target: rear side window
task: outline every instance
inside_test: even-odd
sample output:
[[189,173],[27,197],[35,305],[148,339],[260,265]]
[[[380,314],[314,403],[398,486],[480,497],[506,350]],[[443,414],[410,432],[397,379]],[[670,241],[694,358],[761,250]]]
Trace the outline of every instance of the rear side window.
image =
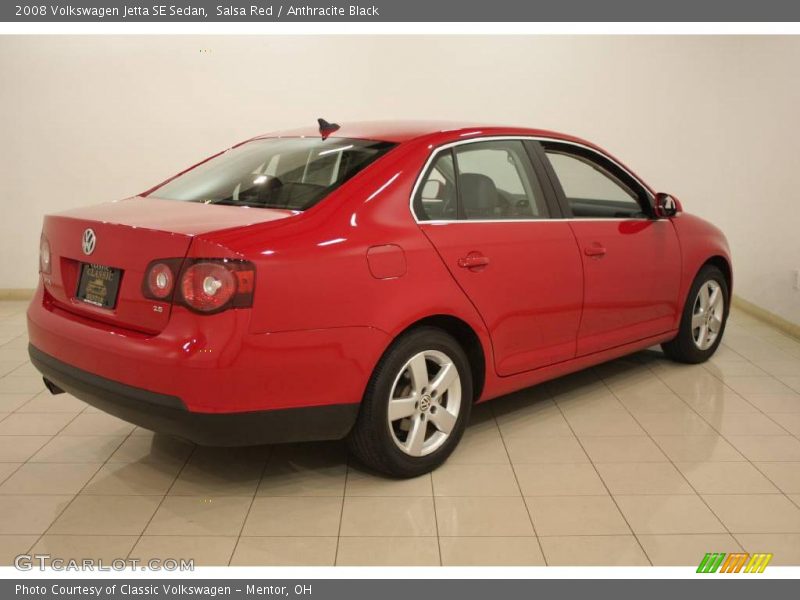
[[518,140],[499,140],[464,144],[440,151],[436,156],[423,176],[414,198],[414,210],[418,220],[507,220],[548,218],[543,193],[533,172],[529,157],[522,142]]
[[326,140],[306,138],[272,139],[253,140],[231,149],[177,177],[151,192],[150,196],[166,199],[201,203],[296,210],[301,211],[312,207],[338,187],[386,153],[394,144],[382,142],[341,138],[330,138]]

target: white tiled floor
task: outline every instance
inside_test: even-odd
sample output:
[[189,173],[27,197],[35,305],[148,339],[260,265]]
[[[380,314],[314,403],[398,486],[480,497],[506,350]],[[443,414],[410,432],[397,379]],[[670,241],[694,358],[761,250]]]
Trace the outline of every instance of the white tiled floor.
[[23,303],[0,302],[0,561],[6,565],[19,553],[33,551],[63,558],[194,558],[197,564],[277,565],[281,564],[610,565],[696,565],[707,551],[773,552],[773,564],[800,564],[800,342],[738,312],[731,317],[723,346],[707,365],[674,365],[653,349],[476,407],[464,440],[447,464],[431,475],[399,482],[376,476],[349,459],[342,443],[229,449],[201,448],[143,431],[89,407],[68,395],[50,396],[27,360]]

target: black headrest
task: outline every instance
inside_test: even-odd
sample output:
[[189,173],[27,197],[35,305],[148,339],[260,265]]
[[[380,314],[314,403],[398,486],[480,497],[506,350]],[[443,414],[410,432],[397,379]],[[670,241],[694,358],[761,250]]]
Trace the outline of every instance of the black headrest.
[[486,175],[473,173],[462,173],[459,179],[459,189],[463,207],[467,218],[487,217],[492,215],[497,202],[497,189],[493,180]]

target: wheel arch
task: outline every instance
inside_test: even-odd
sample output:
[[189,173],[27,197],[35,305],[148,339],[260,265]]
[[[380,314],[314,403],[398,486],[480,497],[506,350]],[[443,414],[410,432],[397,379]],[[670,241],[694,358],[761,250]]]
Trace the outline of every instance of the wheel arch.
[[708,265],[716,266],[724,275],[728,289],[729,301],[732,296],[732,270],[731,265],[728,259],[721,255],[714,255],[705,261],[698,271]]
[[487,366],[486,359],[486,353],[477,332],[464,320],[449,314],[435,314],[418,319],[401,330],[392,341],[411,330],[424,326],[435,327],[441,329],[454,337],[463,348],[469,361],[473,382],[473,402],[478,400],[481,396],[485,387]]

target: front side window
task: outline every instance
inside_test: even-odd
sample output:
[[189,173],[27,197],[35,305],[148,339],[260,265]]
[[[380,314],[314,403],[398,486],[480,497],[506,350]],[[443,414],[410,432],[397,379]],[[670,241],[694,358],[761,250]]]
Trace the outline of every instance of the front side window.
[[310,208],[393,147],[392,143],[331,137],[327,140],[307,138],[271,138],[251,141],[229,150],[180,175],[151,192],[150,196],[165,199],[200,203],[296,210],[301,211]]
[[414,210],[419,220],[506,220],[547,218],[543,193],[533,172],[528,155],[522,142],[518,140],[474,142],[442,150],[437,154],[420,182],[414,200]]
[[636,190],[626,182],[622,181],[622,174],[616,174],[586,154],[558,147],[546,149],[546,155],[560,184],[573,216],[577,218],[632,218],[645,216],[639,199],[644,193],[640,190]]

